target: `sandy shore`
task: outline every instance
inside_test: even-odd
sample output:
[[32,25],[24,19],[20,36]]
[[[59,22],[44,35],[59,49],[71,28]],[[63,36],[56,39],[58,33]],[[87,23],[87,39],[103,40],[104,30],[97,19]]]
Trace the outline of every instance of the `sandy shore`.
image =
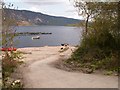
[[69,57],[71,54],[73,49],[74,51],[76,48],[72,46],[69,46],[69,50],[67,52],[69,53],[64,52],[62,53],[58,52],[61,51],[61,47],[63,46],[45,46],[43,47],[32,47],[24,48],[20,48],[17,50],[26,53],[23,55],[25,62],[38,60],[42,60],[43,59],[51,56],[56,55],[67,57]]
[[74,47],[68,47],[70,48],[66,51],[61,53],[59,52],[61,47],[62,46],[46,46],[44,47],[39,47],[25,48],[21,48],[17,50],[24,52],[25,52],[24,57],[25,65],[20,68],[22,69],[20,69],[23,76],[24,86],[26,88],[118,88],[118,77],[116,76],[108,76],[102,75],[90,74],[86,74],[79,72],[69,72],[62,70],[58,69],[51,65],[51,63],[55,62],[56,60],[60,60],[60,58],[66,58],[70,57],[71,53],[72,53],[71,49],[73,50],[76,48]]

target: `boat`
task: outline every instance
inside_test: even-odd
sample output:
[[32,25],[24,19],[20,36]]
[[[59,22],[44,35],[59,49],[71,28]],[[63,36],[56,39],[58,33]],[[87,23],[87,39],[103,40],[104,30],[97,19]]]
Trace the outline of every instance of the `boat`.
[[34,36],[36,37],[32,37],[32,39],[40,39],[40,36]]

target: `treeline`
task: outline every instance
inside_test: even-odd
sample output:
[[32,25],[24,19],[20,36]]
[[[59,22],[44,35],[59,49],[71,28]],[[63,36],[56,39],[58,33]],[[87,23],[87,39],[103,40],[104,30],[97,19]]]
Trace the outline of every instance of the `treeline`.
[[81,21],[81,22],[74,24],[69,24],[66,26],[78,27],[83,27],[85,21]]

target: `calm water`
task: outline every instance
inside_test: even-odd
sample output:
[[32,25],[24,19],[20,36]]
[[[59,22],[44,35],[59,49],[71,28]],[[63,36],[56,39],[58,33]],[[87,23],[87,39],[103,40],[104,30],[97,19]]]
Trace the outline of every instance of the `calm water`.
[[67,43],[74,46],[74,45],[78,45],[80,42],[81,33],[81,29],[76,27],[59,26],[58,26],[21,26],[17,28],[17,32],[49,32],[53,33],[49,35],[50,34],[46,35],[39,35],[40,37],[40,39],[36,39],[32,40],[32,36],[33,37],[37,35],[23,36],[17,36],[15,39],[15,47],[32,47],[47,46],[45,45],[52,46],[61,45],[61,43]]

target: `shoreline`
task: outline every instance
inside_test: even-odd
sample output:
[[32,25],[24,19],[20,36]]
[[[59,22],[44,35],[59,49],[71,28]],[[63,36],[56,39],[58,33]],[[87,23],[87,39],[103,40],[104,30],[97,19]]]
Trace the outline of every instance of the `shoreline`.
[[[34,50],[42,48],[59,48],[59,49],[64,46],[59,45],[57,46],[45,46],[33,47],[27,47],[17,48],[17,52],[19,50],[29,49],[27,50]],[[67,46],[70,48],[75,48],[77,46]]]

